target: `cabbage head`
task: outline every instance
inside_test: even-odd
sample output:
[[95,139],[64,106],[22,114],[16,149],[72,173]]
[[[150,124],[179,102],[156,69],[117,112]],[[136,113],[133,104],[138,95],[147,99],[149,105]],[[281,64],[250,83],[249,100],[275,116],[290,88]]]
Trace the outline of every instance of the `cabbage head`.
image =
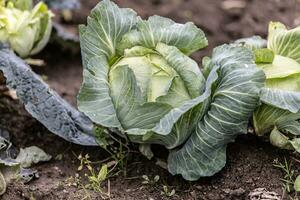
[[39,3],[32,8],[32,0],[23,0],[5,1],[1,0],[0,3],[0,42],[4,43],[8,43],[11,47],[19,56],[24,58],[38,53],[44,48],[48,41],[51,33],[52,28],[52,24],[51,19],[53,15],[51,11],[47,9],[47,5],[42,2]]
[[[300,27],[288,30],[285,25],[279,22],[271,22],[269,25],[269,32],[267,42],[261,38],[257,38],[256,43],[267,44],[266,46],[260,46],[252,49],[254,52],[257,66],[264,71],[266,78],[265,86],[262,90],[260,96],[262,104],[255,112],[253,116],[253,123],[256,135],[269,137],[271,143],[276,146],[285,149],[295,150],[300,152],[300,91]],[[247,38],[244,42],[250,46],[254,43]]]
[[205,47],[208,43],[203,32],[192,23],[179,24],[167,18],[153,15],[146,20],[139,18],[133,10],[119,7],[109,0],[103,0],[92,11],[87,20],[87,25],[80,25],[80,39],[84,69],[82,86],[78,96],[78,108],[92,120],[99,127],[116,130],[121,136],[141,145],[141,151],[150,158],[152,154],[150,144],[161,144],[170,150],[168,161],[168,170],[173,174],[181,174],[186,180],[196,180],[202,176],[210,176],[222,169],[226,161],[226,147],[228,143],[233,141],[238,134],[247,132],[247,126],[254,110],[258,106],[259,92],[265,80],[264,73],[255,66],[252,52],[246,48],[229,45],[223,45],[214,49],[212,58],[205,57],[203,61],[205,69],[203,74],[196,62],[188,56],[200,49]]

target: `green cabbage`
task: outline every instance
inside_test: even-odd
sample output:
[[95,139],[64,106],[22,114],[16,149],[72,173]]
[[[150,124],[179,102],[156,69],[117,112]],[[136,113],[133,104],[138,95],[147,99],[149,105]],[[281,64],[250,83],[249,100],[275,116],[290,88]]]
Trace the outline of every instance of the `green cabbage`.
[[27,57],[38,53],[44,48],[48,41],[51,33],[52,25],[51,19],[53,15],[51,11],[49,11],[46,5],[42,2],[38,3],[33,9],[32,7],[31,0],[21,0],[17,1],[7,1],[9,2],[2,1],[0,8],[0,42],[9,43],[11,47],[19,56],[23,57]]
[[[260,136],[269,136],[272,144],[284,149],[292,149],[300,152],[300,125],[299,121],[300,117],[300,39],[300,27],[289,30],[282,23],[276,22],[271,22],[269,26],[269,31],[266,49],[261,47],[254,50],[256,57],[256,63],[259,68],[263,70],[266,76],[265,86],[262,90],[260,96],[262,104],[255,112],[253,116],[253,124],[255,129],[255,133]],[[248,42],[248,46],[252,46]]]
[[78,98],[78,108],[90,118],[94,123],[103,128],[116,129],[121,136],[128,138],[133,142],[141,144],[141,151],[149,157],[153,155],[150,148],[150,144],[161,144],[170,150],[168,165],[169,171],[173,174],[181,174],[186,180],[196,180],[202,176],[210,176],[222,169],[226,161],[226,147],[228,143],[233,141],[238,134],[246,133],[248,122],[258,104],[260,90],[265,80],[264,73],[255,66],[252,52],[246,48],[229,45],[225,45],[215,48],[211,58],[206,57],[203,62],[205,69],[204,76],[195,60],[190,59],[189,55],[207,45],[207,41],[203,32],[192,23],[179,24],[167,18],[156,16],[152,16],[147,20],[140,19],[132,9],[119,8],[109,0],[103,0],[91,12],[86,25],[80,25],[80,39],[84,69],[83,76],[83,83]]

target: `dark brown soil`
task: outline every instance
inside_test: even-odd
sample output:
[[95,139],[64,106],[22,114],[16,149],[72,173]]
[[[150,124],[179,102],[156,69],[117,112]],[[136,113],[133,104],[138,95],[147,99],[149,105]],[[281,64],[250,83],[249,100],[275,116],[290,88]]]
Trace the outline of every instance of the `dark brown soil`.
[[[138,200],[145,199],[209,199],[213,200],[222,199],[247,199],[250,192],[257,188],[264,188],[282,195],[284,191],[280,179],[284,176],[283,172],[273,166],[273,162],[276,158],[281,161],[285,158],[292,163],[292,167],[298,172],[300,164],[294,159],[300,159],[297,155],[274,148],[269,143],[249,134],[238,137],[235,143],[229,144],[227,165],[221,172],[210,178],[202,178],[196,182],[188,182],[177,176],[173,177],[165,170],[156,164],[156,159],[150,161],[137,153],[130,153],[127,159],[127,165],[123,168],[123,172],[117,176],[109,178],[111,199],[134,199]],[[67,179],[76,174],[79,163],[76,155],[89,153],[91,161],[99,161],[107,158],[107,153],[97,147],[84,147],[68,143],[62,139],[50,133],[39,123],[30,117],[18,102],[5,96],[0,96],[0,128],[6,128],[12,135],[12,141],[18,148],[33,145],[37,145],[53,156],[53,161],[35,166],[41,177],[25,185],[19,182],[10,184],[6,193],[1,199],[8,200],[31,199],[46,200],[101,199],[100,194],[77,186],[69,185]],[[210,45],[207,49],[193,56],[200,63],[202,55],[209,54],[214,46],[242,37],[258,34],[266,37],[268,22],[279,20],[291,26],[299,25],[300,21],[300,3],[295,0],[242,0],[238,1],[246,4],[244,8],[227,10],[223,0],[150,0],[146,1],[136,0],[116,0],[121,7],[130,7],[136,10],[141,16],[145,17],[155,14],[169,17],[180,22],[193,21],[206,32]],[[46,75],[51,86],[72,104],[76,106],[76,95],[81,83],[81,63],[79,54],[59,51],[56,46],[49,46],[41,56],[46,60],[47,64],[46,68],[34,68],[38,73]],[[97,1],[84,0],[82,9],[74,13],[73,23],[77,22],[84,23],[87,14]],[[146,175],[152,178],[156,175],[160,175],[160,179],[157,183],[150,185],[143,185],[141,175]],[[162,193],[164,184],[176,191],[175,195],[168,197]],[[166,150],[156,145],[154,151],[160,155],[166,155]],[[108,190],[108,180],[103,185],[103,192]],[[164,156],[159,157],[163,160],[167,158]]]

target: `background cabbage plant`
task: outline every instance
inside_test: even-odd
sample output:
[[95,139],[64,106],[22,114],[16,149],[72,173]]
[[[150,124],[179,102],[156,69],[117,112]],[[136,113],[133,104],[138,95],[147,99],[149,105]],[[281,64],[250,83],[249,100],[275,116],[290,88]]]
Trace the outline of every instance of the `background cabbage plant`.
[[33,7],[32,4],[32,0],[0,0],[0,42],[5,43],[9,43],[11,47],[19,56],[24,58],[38,53],[44,48],[48,41],[50,37],[52,28],[52,24],[51,19],[53,15],[44,2],[40,2]]
[[226,147],[238,134],[247,132],[248,121],[257,105],[259,92],[265,79],[263,72],[255,67],[251,51],[243,47],[236,47],[232,45],[225,45],[215,48],[211,58],[206,57],[203,62],[205,66],[205,73],[203,74],[196,62],[189,57],[190,54],[206,46],[207,41],[203,32],[192,23],[178,24],[169,19],[158,16],[153,16],[144,21],[131,9],[119,8],[112,1],[104,0],[97,5],[91,12],[86,25],[80,25],[80,38],[84,71],[84,81],[78,97],[78,109],[83,112],[97,125],[104,128],[114,128],[122,137],[128,137],[130,141],[141,144],[144,151],[147,155],[151,155],[150,144],[161,144],[170,150],[168,165],[169,171],[173,174],[181,174],[186,180],[196,180],[202,176],[210,176],[217,172],[226,164]]
[[260,136],[270,136],[270,142],[274,145],[284,149],[290,149],[300,152],[300,125],[299,121],[300,117],[300,48],[300,27],[288,30],[285,25],[279,22],[271,22],[269,25],[269,32],[267,41],[256,37],[256,43],[265,44],[260,46],[255,46],[253,42],[248,39],[239,40],[237,43],[244,43],[247,47],[251,46],[256,56],[256,62],[258,67],[263,70],[266,76],[265,86],[262,90],[260,96],[262,104],[255,112],[253,116],[253,124],[255,129],[255,133]]

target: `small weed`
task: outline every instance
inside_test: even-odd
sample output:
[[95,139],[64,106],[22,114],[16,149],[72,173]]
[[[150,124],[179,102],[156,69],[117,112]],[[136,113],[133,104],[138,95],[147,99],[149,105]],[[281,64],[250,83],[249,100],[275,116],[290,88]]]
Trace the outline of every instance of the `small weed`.
[[[80,162],[80,165],[79,165],[77,170],[80,171],[86,170],[85,171],[84,177],[80,176],[80,174],[76,172],[75,176],[70,176],[65,182],[69,187],[72,186],[82,189],[83,189],[86,194],[86,198],[83,199],[91,199],[91,195],[89,191],[90,190],[99,193],[102,199],[108,199],[110,196],[110,183],[108,179],[108,166],[105,164],[102,165],[100,169],[98,169],[92,166],[92,161],[90,161],[90,157],[87,153],[84,157],[81,154],[77,157]],[[108,191],[104,192],[102,185],[107,179],[108,185]]]
[[166,196],[167,197],[172,197],[175,193],[176,192],[175,189],[170,190],[170,189],[167,185],[163,185],[163,189],[161,193],[161,194]]
[[[295,171],[292,167],[291,163],[286,160],[286,158],[284,158],[284,164],[277,160],[279,159],[274,160],[274,166],[280,169],[285,173],[284,177],[280,179],[282,182],[284,191],[283,198],[285,195],[287,199],[292,200],[299,200],[298,193],[297,195],[298,186],[296,180]],[[289,193],[295,192],[293,196],[290,195],[293,195]],[[287,192],[288,194],[284,193]]]
[[80,161],[80,166],[78,167],[78,171],[84,170],[82,169],[86,167],[89,173],[86,173],[85,175],[88,179],[89,184],[86,185],[87,188],[91,188],[93,190],[97,192],[102,192],[101,186],[102,182],[106,180],[108,172],[108,168],[106,164],[102,165],[101,169],[97,172],[92,166],[92,162],[89,160],[89,156],[87,153],[84,157],[81,155],[77,156]]
[[154,178],[152,179],[147,176],[148,175],[143,175],[142,178],[143,179],[142,184],[147,185],[154,185],[158,182],[160,178],[159,175],[154,176]]
[[[106,142],[99,144],[109,155],[106,159],[99,161],[91,161],[89,154],[83,155],[77,155],[74,153],[77,158],[80,162],[77,170],[85,172],[84,177],[82,177],[78,174],[75,175],[75,177],[71,177],[72,179],[68,181],[70,186],[74,186],[83,189],[86,193],[87,198],[90,199],[90,195],[89,190],[99,193],[102,199],[110,198],[110,183],[109,178],[116,176],[123,172],[126,178],[126,171],[128,154],[132,152],[127,145],[127,143],[124,143],[111,135],[110,138],[105,139]],[[103,185],[107,180],[107,192],[104,192]],[[101,136],[102,132],[98,131],[98,136]],[[97,169],[96,165],[100,166]]]
[[284,163],[281,163],[278,159],[274,160],[274,162],[273,166],[280,169],[284,172],[284,177],[280,179],[282,182],[284,189],[289,193],[293,191],[294,190],[293,187],[295,180],[295,176],[294,171],[291,167],[291,165],[284,157]]
[[[102,148],[104,150],[110,155],[107,160],[110,160],[111,165],[113,162],[113,166],[109,173],[113,171],[118,171],[114,174],[118,176],[118,173],[123,172],[125,177],[126,177],[126,172],[127,172],[126,168],[127,164],[127,158],[130,152],[131,152],[128,146],[127,145],[128,141],[126,139],[125,143],[123,143],[124,141],[115,137],[113,133],[110,133],[104,132],[108,130],[103,130],[103,128],[99,127],[95,127],[95,132],[96,138],[99,144]],[[108,135],[110,136],[108,138],[107,134]]]
[[115,165],[113,169],[118,168],[118,174],[121,171],[123,171],[125,177],[126,175],[126,169],[127,161],[126,159],[128,155],[129,151],[126,151],[128,150],[124,148],[124,144],[120,142],[118,147],[114,147],[110,150],[107,150],[111,156],[111,157],[115,163]]
[[102,198],[107,198],[109,197],[109,193],[107,193],[103,192],[102,183],[107,179],[108,175],[108,166],[105,164],[104,163],[99,171],[95,169],[92,165],[92,162],[88,159],[90,158],[88,154],[87,154],[84,156],[82,156],[81,153],[78,157],[79,161],[80,159],[80,164],[78,168],[78,171],[82,171],[85,167],[86,168],[88,172],[86,174],[85,172],[85,177],[87,177],[88,184],[83,185],[85,189],[90,189],[103,195]]
[[66,185],[70,187],[72,186],[76,187],[80,187],[82,184],[82,180],[81,175],[80,177],[78,173],[76,173],[75,176],[71,176],[66,179],[65,181]]

